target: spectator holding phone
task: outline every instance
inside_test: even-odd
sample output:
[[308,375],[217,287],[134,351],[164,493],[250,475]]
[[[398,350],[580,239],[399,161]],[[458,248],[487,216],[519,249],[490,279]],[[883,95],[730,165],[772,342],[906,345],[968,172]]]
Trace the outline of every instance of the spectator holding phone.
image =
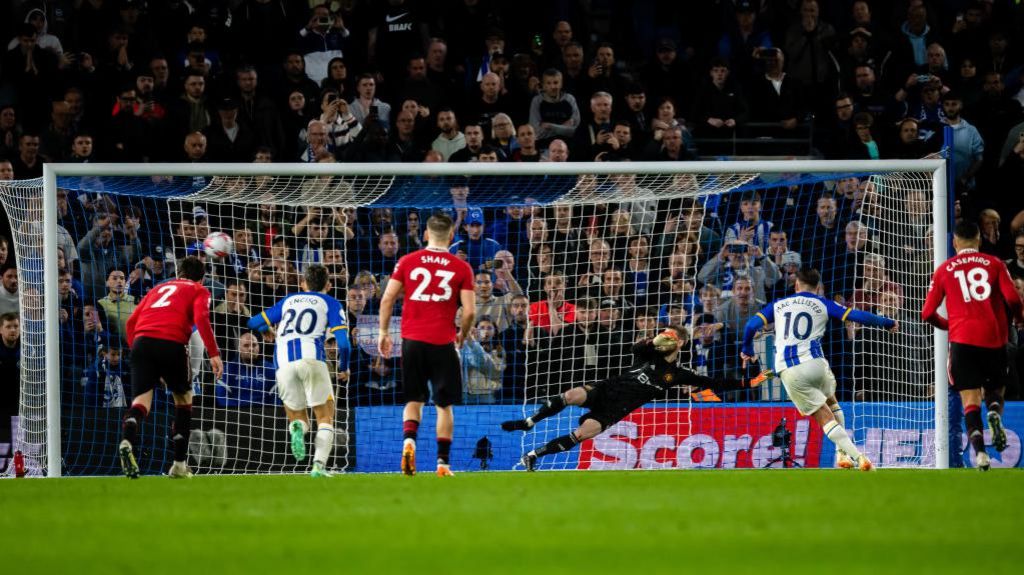
[[365,73],[358,76],[356,87],[357,97],[351,101],[349,108],[359,123],[365,126],[370,121],[376,121],[386,131],[390,128],[391,106],[376,97],[376,80],[372,74]]
[[351,111],[348,103],[337,92],[327,91],[322,95],[320,120],[327,128],[328,139],[333,147],[336,157],[340,157],[344,150],[359,134],[362,130],[362,126]]
[[696,278],[702,283],[713,285],[722,290],[722,297],[731,297],[736,280],[740,278],[749,278],[755,299],[765,301],[765,289],[774,285],[780,276],[779,269],[771,258],[766,258],[759,247],[740,240],[727,241],[718,254],[702,266]]
[[346,27],[340,14],[331,14],[328,4],[324,3],[313,8],[309,22],[297,32],[296,47],[304,56],[307,73],[313,81],[319,83],[328,75],[328,63],[334,58],[343,58],[343,42],[351,34]]
[[740,202],[741,219],[726,230],[725,238],[727,243],[731,241],[738,240],[757,246],[765,253],[769,250],[770,234],[774,224],[768,220],[763,220],[761,216],[762,206],[761,196],[757,191],[751,190],[743,193]]
[[611,94],[603,91],[593,93],[590,99],[591,120],[576,130],[573,144],[571,148],[574,161],[593,161],[596,156],[602,152],[613,151],[619,149],[619,144],[614,134],[612,120],[612,111],[613,99]]

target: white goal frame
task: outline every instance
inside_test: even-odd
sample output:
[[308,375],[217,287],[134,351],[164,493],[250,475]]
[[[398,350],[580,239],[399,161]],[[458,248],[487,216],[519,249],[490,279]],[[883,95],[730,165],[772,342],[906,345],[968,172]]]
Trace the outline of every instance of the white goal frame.
[[[429,163],[407,164],[326,163],[126,164],[98,163],[73,164],[67,163],[43,164],[43,258],[46,263],[43,274],[45,342],[47,350],[59,349],[59,301],[57,259],[57,177],[174,176],[182,177],[201,176],[512,176],[607,174],[753,174],[876,173],[932,173],[934,263],[936,267],[947,259],[948,197],[946,159],[923,159],[919,160],[800,160],[736,161],[581,163],[477,163],[465,164]],[[59,353],[46,353],[46,471],[48,477],[60,477],[62,473],[60,368]],[[935,329],[933,333],[935,381],[934,395],[935,427],[934,450],[936,469],[948,468],[948,429],[947,332]]]

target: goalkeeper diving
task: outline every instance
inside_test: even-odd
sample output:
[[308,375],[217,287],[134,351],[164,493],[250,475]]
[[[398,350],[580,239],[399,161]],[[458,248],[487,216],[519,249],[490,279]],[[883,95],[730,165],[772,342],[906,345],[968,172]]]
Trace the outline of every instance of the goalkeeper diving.
[[669,326],[652,340],[644,340],[634,345],[632,351],[636,359],[634,364],[618,375],[595,383],[573,388],[547,399],[535,414],[525,419],[505,421],[501,425],[504,431],[529,430],[542,420],[560,412],[570,405],[586,407],[589,411],[580,417],[577,429],[523,455],[520,463],[529,471],[534,471],[539,457],[566,451],[586,440],[596,436],[637,409],[653,400],[663,398],[668,390],[679,386],[689,393],[708,388],[718,391],[724,391],[756,387],[773,375],[767,371],[749,379],[734,380],[709,378],[677,365],[682,343],[683,327]]

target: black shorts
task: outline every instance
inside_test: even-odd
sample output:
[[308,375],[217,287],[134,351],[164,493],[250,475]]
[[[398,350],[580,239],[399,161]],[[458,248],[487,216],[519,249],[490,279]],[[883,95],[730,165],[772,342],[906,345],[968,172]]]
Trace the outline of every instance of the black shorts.
[[1006,386],[1010,377],[1008,357],[1005,347],[995,348],[985,348],[959,343],[949,343],[949,373],[950,383],[956,391],[960,391],[977,389],[996,390]]
[[461,363],[454,344],[437,345],[403,338],[402,347],[402,383],[405,402],[426,402],[431,396],[431,387],[427,385],[429,381],[433,389],[433,403],[440,407],[446,407],[460,402],[462,398],[462,382]]
[[186,345],[167,340],[145,337],[137,337],[131,351],[132,383],[133,398],[157,388],[162,378],[171,393],[184,394],[192,389],[189,359]]
[[592,419],[598,422],[604,431],[652,399],[649,393],[644,390],[635,389],[634,386],[624,385],[615,381],[603,381],[588,389],[587,398],[582,406],[590,410],[579,418],[578,422],[581,426],[585,420]]

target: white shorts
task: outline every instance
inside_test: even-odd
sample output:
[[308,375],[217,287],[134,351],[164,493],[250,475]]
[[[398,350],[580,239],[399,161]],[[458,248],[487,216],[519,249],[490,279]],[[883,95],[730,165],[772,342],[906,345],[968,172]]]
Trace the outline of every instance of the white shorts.
[[836,381],[827,361],[822,358],[816,358],[784,370],[780,373],[780,377],[791,400],[802,415],[807,416],[812,414],[826,404],[826,399],[835,393]]
[[311,407],[323,405],[334,398],[330,374],[324,362],[306,358],[282,365],[277,369],[276,377],[278,393],[287,409],[298,411]]

